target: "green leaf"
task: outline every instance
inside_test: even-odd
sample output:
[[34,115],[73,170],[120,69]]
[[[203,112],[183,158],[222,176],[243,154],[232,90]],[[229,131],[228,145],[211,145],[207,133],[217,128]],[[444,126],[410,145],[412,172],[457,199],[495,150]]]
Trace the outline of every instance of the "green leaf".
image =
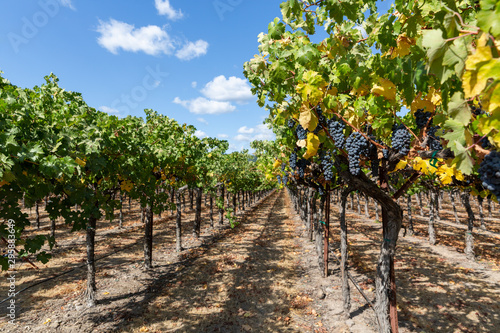
[[474,161],[472,158],[470,153],[464,146],[457,142],[455,147],[456,148],[451,150],[453,150],[455,154],[455,158],[452,163],[456,163],[458,170],[467,175],[471,175],[473,171]]
[[454,122],[458,122],[464,126],[468,125],[471,119],[471,113],[463,96],[462,92],[457,92],[452,96],[448,106],[448,113]]
[[450,141],[448,145],[453,151],[456,144],[459,143],[462,145],[466,145],[465,134],[465,128],[463,124],[462,123],[452,119],[449,119],[445,122],[444,127],[446,130],[450,130],[450,132],[448,132],[442,136],[445,139]]
[[491,33],[496,40],[500,37],[500,0],[481,0],[480,7],[481,9],[477,15],[478,25],[483,31]]

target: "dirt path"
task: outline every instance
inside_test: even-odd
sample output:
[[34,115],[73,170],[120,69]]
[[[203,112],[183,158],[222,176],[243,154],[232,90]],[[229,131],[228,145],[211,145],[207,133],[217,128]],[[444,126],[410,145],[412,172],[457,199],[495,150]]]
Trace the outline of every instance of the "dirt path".
[[[398,247],[395,261],[400,331],[411,332],[465,332],[469,333],[484,332],[495,332],[500,324],[500,281],[498,272],[491,270],[485,263],[469,262],[463,254],[445,245],[430,246],[425,239],[418,237],[401,237],[398,241]],[[360,277],[373,278],[365,286],[365,292],[372,298],[373,282],[382,232],[380,224],[360,216],[353,211],[347,211],[351,271],[356,271]],[[333,229],[335,244],[339,243],[338,230]],[[438,233],[443,231],[440,225]],[[490,238],[489,243],[496,239]],[[423,229],[424,225],[417,225]]]
[[[185,238],[185,250],[179,256],[175,251],[175,242],[171,226],[162,224],[155,227],[154,271],[148,273],[144,272],[141,265],[142,255],[140,231],[119,236],[127,238],[126,243],[138,245],[99,261],[97,272],[98,306],[88,309],[83,304],[84,274],[69,274],[58,278],[21,295],[17,299],[19,312],[15,328],[4,322],[0,322],[0,332],[102,332],[122,331],[155,332],[173,331],[182,332],[304,332],[294,322],[292,315],[298,319],[311,301],[294,287],[299,277],[295,258],[297,254],[289,250],[295,240],[293,223],[288,219],[283,194],[274,193],[244,215],[240,227],[233,230],[226,225],[222,228],[214,231],[204,225],[200,240]],[[62,270],[60,265],[52,268]]]

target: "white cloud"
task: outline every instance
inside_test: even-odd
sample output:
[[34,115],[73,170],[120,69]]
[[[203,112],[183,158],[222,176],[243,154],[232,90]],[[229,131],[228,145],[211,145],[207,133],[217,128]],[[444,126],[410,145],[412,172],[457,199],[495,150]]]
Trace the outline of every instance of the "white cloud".
[[197,137],[201,139],[207,137],[207,134],[204,132],[200,130],[196,130],[194,134]]
[[169,20],[175,20],[179,19],[183,17],[183,12],[182,14],[181,10],[177,10],[173,9],[171,5],[169,0],[155,0],[155,6],[158,11],[159,14],[167,16]]
[[115,115],[119,114],[120,111],[116,109],[110,107],[104,106],[102,106],[98,109],[109,114],[115,114]]
[[246,102],[253,98],[251,91],[251,87],[246,80],[232,76],[227,79],[223,74],[214,78],[211,82],[207,83],[201,91],[205,97],[215,100],[222,101],[235,101],[241,103]]
[[190,60],[201,56],[206,54],[208,49],[209,43],[203,40],[199,40],[195,42],[189,42],[184,45],[181,49],[176,52],[176,57],[180,59],[181,60]]
[[216,114],[229,113],[234,111],[237,108],[228,102],[224,102],[209,100],[202,97],[197,98],[193,100],[182,100],[178,97],[176,97],[173,102],[182,106],[187,109],[192,113],[197,114]]
[[233,138],[236,141],[252,141],[252,138],[249,136],[241,134],[239,134]]
[[132,25],[112,19],[108,22],[100,21],[97,30],[101,35],[98,39],[98,43],[113,54],[117,54],[120,48],[126,51],[137,52],[141,51],[149,55],[168,54],[172,54],[175,48],[167,32],[158,26],[152,25],[136,28]]
[[75,10],[75,7],[73,5],[72,0],[59,0],[59,2],[60,2],[62,6],[67,7],[71,9]]
[[238,133],[243,134],[250,134],[254,133],[255,129],[253,128],[249,128],[246,126],[241,127],[238,131]]
[[194,80],[191,84],[192,88],[196,88],[197,86],[197,82],[195,81]]
[[227,134],[218,134],[217,137],[223,139],[225,139],[229,137]]
[[199,117],[201,118],[197,118],[198,121],[207,125],[209,124],[208,121],[203,118]]
[[274,140],[275,136],[271,129],[270,129],[264,124],[260,124],[253,128],[249,128],[246,126],[241,127],[238,131],[239,134],[234,137],[233,140],[238,141],[248,141],[248,142],[256,140]]

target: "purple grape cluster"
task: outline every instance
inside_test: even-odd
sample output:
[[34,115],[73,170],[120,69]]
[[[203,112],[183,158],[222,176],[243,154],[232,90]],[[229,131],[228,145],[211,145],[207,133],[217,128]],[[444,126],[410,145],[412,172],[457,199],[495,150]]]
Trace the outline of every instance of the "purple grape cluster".
[[418,109],[415,113],[416,124],[418,129],[422,129],[428,124],[432,123],[432,119],[430,122],[429,119],[430,119],[432,115],[431,112],[424,112],[423,109]]
[[411,141],[411,136],[407,128],[402,124],[400,124],[393,129],[392,138],[392,143],[391,141],[392,148],[399,152],[401,154],[405,156],[409,154]]
[[472,104],[471,109],[473,113],[476,117],[482,115],[487,114],[487,112],[481,109],[483,108],[479,107],[481,106],[477,107],[473,105]]
[[368,142],[364,136],[357,132],[353,132],[348,138],[346,142],[346,148],[348,155],[349,167],[349,171],[354,175],[359,175],[361,171],[360,163],[360,159],[361,155],[368,155],[368,149],[369,147]]
[[300,178],[304,178],[305,173],[305,169],[310,163],[310,161],[302,158],[297,161],[298,174]]
[[297,165],[297,156],[296,152],[292,152],[289,159],[289,164],[291,169],[294,170],[295,170],[295,169]]
[[427,133],[428,137],[428,141],[427,143],[428,147],[432,150],[442,150],[443,148],[441,144],[439,136],[436,135],[436,131],[440,129],[440,127],[438,126],[433,126],[428,129]]
[[496,151],[492,151],[487,155],[481,163],[478,171],[482,182],[482,185],[492,193],[498,198],[500,198],[500,153]]
[[330,153],[326,153],[328,154],[322,154],[320,157],[320,163],[323,169],[324,176],[326,181],[329,181],[333,179],[334,174],[332,169],[333,165],[332,157],[331,157]]
[[344,134],[345,124],[341,122],[336,119],[332,118],[327,123],[329,132],[333,139],[336,147],[340,149],[343,149],[345,145],[345,138]]
[[296,129],[296,133],[298,138],[298,140],[306,140],[307,138],[307,130],[306,130],[299,124]]

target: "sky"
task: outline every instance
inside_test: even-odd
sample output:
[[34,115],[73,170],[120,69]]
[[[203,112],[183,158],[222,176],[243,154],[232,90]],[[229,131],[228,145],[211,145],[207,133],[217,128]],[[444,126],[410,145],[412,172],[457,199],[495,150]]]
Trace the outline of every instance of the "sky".
[[279,6],[282,0],[123,0],[119,1],[71,0],[2,0],[0,4],[0,72],[16,86],[31,88],[44,83],[43,77],[52,73],[58,76],[60,86],[67,90],[80,92],[89,106],[122,117],[130,115],[144,117],[144,109],[153,109],[179,122],[195,125],[198,137],[210,136],[229,141],[231,151],[247,149],[252,140],[274,140],[274,134],[262,123],[268,114],[264,108],[260,108],[250,90],[250,85],[243,75],[243,63],[250,60],[258,51],[257,35],[267,31],[268,24],[281,15]]

